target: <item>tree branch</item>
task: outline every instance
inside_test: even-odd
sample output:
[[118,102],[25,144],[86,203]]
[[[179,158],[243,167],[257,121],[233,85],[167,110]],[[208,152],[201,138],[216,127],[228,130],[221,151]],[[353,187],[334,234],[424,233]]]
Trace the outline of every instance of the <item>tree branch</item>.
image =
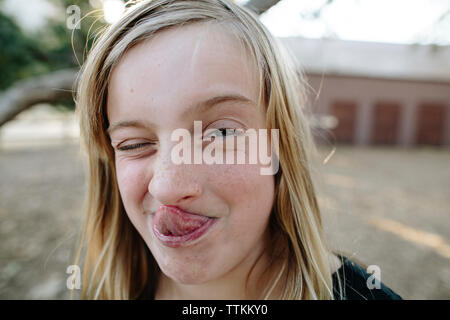
[[258,16],[265,12],[273,6],[277,4],[281,0],[249,0],[244,6],[255,12]]
[[38,77],[34,77],[20,81],[16,83],[5,91],[0,96],[0,126],[12,119],[21,112],[38,103],[56,103],[73,98],[73,93],[72,88],[76,78],[77,71],[72,69],[66,69]]

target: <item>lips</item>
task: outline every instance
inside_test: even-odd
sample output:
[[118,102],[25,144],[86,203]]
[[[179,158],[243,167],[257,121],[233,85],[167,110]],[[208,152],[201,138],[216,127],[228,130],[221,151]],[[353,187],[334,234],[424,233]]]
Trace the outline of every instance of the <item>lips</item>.
[[159,208],[159,209],[155,214],[154,220],[154,224],[156,228],[162,235],[171,236],[183,236],[192,232],[199,228],[204,224],[212,218],[196,214],[189,213],[178,208],[174,206],[164,205]]
[[176,247],[187,245],[194,240],[198,238],[206,232],[209,228],[217,219],[197,214],[184,211],[175,206],[167,205],[163,205],[158,209],[153,218],[153,230],[156,237],[167,246]]

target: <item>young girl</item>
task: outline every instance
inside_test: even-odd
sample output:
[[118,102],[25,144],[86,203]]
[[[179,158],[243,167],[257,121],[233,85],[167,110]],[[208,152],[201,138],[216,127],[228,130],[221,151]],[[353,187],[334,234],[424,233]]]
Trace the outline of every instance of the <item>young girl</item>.
[[[77,109],[81,122],[82,144],[88,158],[87,214],[80,252],[84,248],[83,297],[97,299],[318,299],[349,298],[348,286],[359,286],[358,297],[395,297],[386,287],[372,294],[365,284],[368,274],[344,257],[333,254],[325,242],[319,209],[310,173],[310,152],[313,146],[303,111],[303,87],[295,68],[276,41],[252,13],[228,0],[154,0],[140,2],[106,31],[95,43],[83,67],[77,94]],[[250,158],[256,141],[248,139],[243,145],[234,143],[243,132],[268,133],[257,137],[257,151],[270,144],[272,175],[260,174],[267,162],[188,161],[197,157],[194,148],[213,150],[225,159]],[[185,147],[179,154],[180,141],[173,138],[180,132],[194,135],[192,142],[181,144]],[[346,269],[353,272],[353,284],[341,278],[351,276]],[[180,163],[174,160],[181,155],[187,161]],[[276,129],[276,135],[268,134]]]

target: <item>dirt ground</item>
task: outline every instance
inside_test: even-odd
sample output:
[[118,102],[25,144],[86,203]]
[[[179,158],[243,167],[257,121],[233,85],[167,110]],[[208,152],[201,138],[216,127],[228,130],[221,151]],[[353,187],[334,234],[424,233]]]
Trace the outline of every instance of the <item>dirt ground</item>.
[[[369,265],[380,266],[382,281],[406,299],[450,299],[450,150],[430,148],[409,149],[387,148],[369,148],[338,146],[335,154],[327,164],[317,166],[317,190],[323,213],[327,235],[335,248],[343,251]],[[72,264],[81,216],[84,187],[83,169],[76,144],[70,143],[66,145],[0,150],[0,299],[68,299],[70,294],[66,286],[66,268]],[[331,149],[321,148],[319,157],[323,160]]]

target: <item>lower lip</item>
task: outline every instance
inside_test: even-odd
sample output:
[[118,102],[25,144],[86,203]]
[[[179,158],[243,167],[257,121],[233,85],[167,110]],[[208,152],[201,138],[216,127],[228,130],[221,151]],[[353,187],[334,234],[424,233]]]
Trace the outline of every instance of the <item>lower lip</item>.
[[192,245],[198,242],[200,237],[206,234],[211,228],[219,219],[217,218],[212,218],[204,224],[190,233],[182,236],[170,236],[161,234],[156,228],[154,224],[152,228],[155,235],[164,245],[172,248],[185,247]]

